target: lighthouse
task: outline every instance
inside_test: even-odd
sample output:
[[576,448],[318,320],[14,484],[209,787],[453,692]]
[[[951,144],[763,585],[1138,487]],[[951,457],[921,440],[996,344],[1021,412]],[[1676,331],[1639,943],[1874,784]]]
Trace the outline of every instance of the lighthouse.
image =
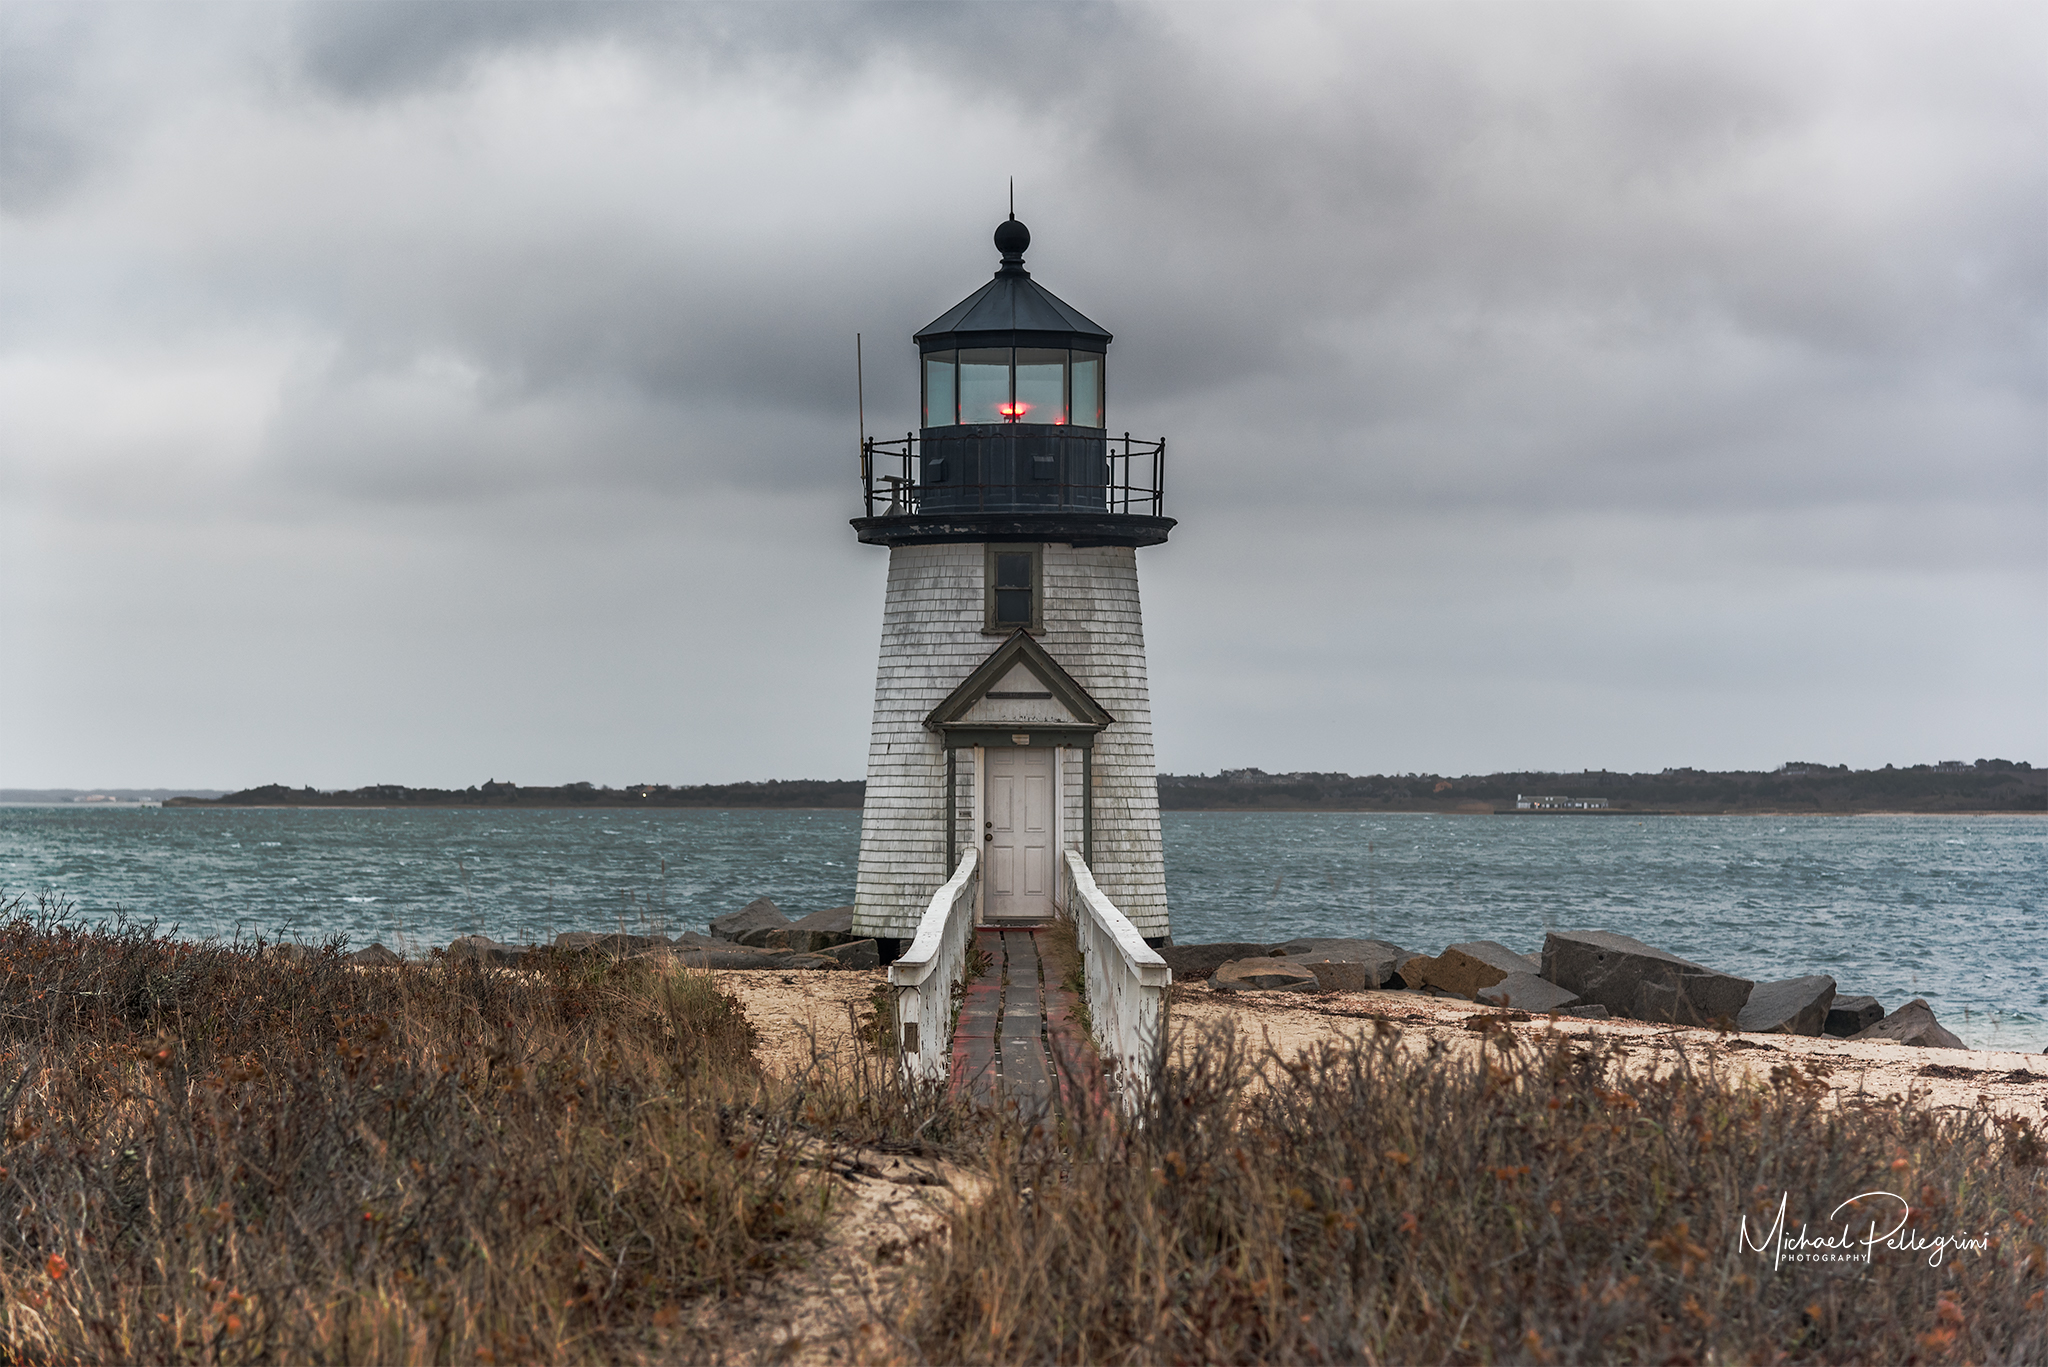
[[1038,283],[1024,267],[1031,234],[1012,214],[993,234],[1000,260],[992,279],[916,334],[922,423],[901,438],[862,442],[865,514],[851,521],[860,542],[888,548],[889,563],[872,721],[854,917],[855,933],[907,945],[933,895],[974,845],[977,924],[1034,925],[1057,914],[1069,852],[1079,853],[1102,892],[1154,946],[1170,937],[1136,551],[1165,542],[1175,520],[1163,515],[1164,443],[1110,432],[1108,362],[1111,334]]

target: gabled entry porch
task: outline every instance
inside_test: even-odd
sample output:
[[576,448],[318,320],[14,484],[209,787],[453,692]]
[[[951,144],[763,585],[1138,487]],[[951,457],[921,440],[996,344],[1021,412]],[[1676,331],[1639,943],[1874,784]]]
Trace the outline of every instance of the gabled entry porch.
[[[976,846],[981,870],[977,920],[985,924],[1039,924],[1051,919],[1061,876],[1060,851],[1077,843],[1087,858],[1093,846],[1092,752],[1097,735],[1115,720],[1032,636],[1021,627],[1006,639],[926,716],[925,727],[941,736],[946,754],[946,861],[953,868],[965,846]],[[1070,789],[1079,830],[1064,829]]]

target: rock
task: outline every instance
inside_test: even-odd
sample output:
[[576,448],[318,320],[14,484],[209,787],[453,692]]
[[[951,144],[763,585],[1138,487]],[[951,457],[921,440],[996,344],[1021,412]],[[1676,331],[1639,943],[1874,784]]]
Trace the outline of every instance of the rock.
[[821,953],[787,952],[764,955],[768,967],[785,970],[797,969],[816,970],[838,970],[849,966],[829,954]]
[[1604,1005],[1615,1015],[1682,1025],[1710,1025],[1721,1019],[1733,1024],[1748,1001],[1753,982],[1695,964],[1627,936],[1605,931],[1550,932],[1546,937],[1543,955],[1545,979],[1579,995],[1584,1002]]
[[1881,1039],[1919,1047],[1962,1049],[1966,1047],[1959,1038],[1939,1025],[1928,1003],[1923,998],[1915,998],[1875,1024],[1848,1037],[1852,1040]]
[[1229,942],[1225,943],[1176,945],[1162,948],[1158,951],[1169,967],[1175,982],[1195,981],[1208,978],[1222,964],[1232,960],[1261,957],[1269,954],[1271,947],[1260,943]]
[[1217,967],[1209,979],[1211,990],[1224,992],[1241,991],[1319,991],[1319,982],[1314,972],[1307,966],[1269,957],[1259,957],[1229,961]]
[[1817,1036],[1821,1034],[1835,996],[1836,984],[1834,978],[1824,975],[1812,975],[1756,985],[1737,1019],[1737,1028],[1744,1032]]
[[1351,938],[1305,938],[1287,942],[1267,952],[1271,955],[1306,964],[1355,966],[1365,971],[1330,974],[1331,981],[1347,984],[1325,990],[1360,990],[1379,987],[1390,979],[1397,963],[1408,953],[1397,945],[1375,939]]
[[1823,1028],[1827,1035],[1846,1038],[1874,1025],[1884,1018],[1885,1012],[1876,998],[1868,996],[1837,996],[1831,1005]]
[[378,942],[374,942],[346,956],[346,961],[359,966],[374,967],[384,967],[400,965],[405,962],[403,957]]
[[673,951],[683,964],[692,968],[721,970],[736,969],[763,969],[777,966],[775,961],[783,955],[736,946],[728,943],[713,949],[694,947],[680,947]]
[[684,965],[691,968],[721,970],[837,970],[848,966],[830,955],[758,949],[728,944],[710,949],[680,945],[668,950],[650,952],[672,954]]
[[854,969],[873,969],[881,966],[879,947],[873,938],[864,938],[859,940],[840,943],[826,949],[822,952],[845,968]]
[[1526,960],[1520,955],[1496,942],[1482,940],[1452,945],[1427,963],[1415,959],[1404,966],[1403,978],[1413,984],[1436,987],[1454,995],[1474,1000],[1481,989],[1495,985],[1512,974],[1530,972]]
[[1419,979],[1420,965],[1416,968],[1417,976],[1412,979],[1406,968],[1411,962],[1422,960],[1432,964],[1435,957],[1418,953],[1404,953],[1397,960],[1384,985],[1394,989],[1421,989],[1424,985]]
[[1508,975],[1492,985],[1478,990],[1477,999],[1488,1004],[1536,1013],[1563,1011],[1580,1004],[1578,996],[1530,972],[1517,972]]
[[1611,1014],[1605,1006],[1597,1004],[1583,1005],[1566,1008],[1566,1014],[1578,1018],[1600,1020],[1609,1019]]
[[766,898],[759,898],[737,911],[712,919],[709,924],[710,933],[714,939],[762,948],[771,932],[783,932],[785,948],[790,923],[772,901]]
[[648,950],[668,947],[673,943],[665,937],[623,934],[618,932],[604,933],[585,931],[559,933],[553,942],[556,949],[568,951],[588,950],[623,957]]
[[851,905],[814,912],[793,923],[788,930],[788,948],[803,952],[823,952],[833,947],[851,944],[868,937],[854,934],[852,926],[854,909]]
[[1269,957],[1269,962],[1301,965],[1309,969],[1315,976],[1319,990],[1326,992],[1368,991],[1379,986],[1384,971],[1391,971],[1391,961],[1359,962],[1303,956]]
[[1529,971],[1540,976],[1542,964],[1540,952],[1523,954],[1519,956],[1530,965]]
[[472,935],[459,938],[451,942],[444,952],[448,958],[459,960],[475,960],[496,966],[511,967],[518,965],[532,946],[517,946],[499,943],[483,935]]

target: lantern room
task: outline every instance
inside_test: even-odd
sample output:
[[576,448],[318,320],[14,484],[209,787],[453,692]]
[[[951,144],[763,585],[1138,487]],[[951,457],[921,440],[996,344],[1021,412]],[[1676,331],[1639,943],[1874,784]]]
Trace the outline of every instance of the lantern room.
[[920,354],[922,419],[917,470],[922,510],[929,513],[968,511],[1106,510],[1109,481],[1105,417],[1107,332],[1033,280],[1023,264],[1031,234],[1014,216],[998,226],[993,238],[1001,261],[991,281],[915,335]]

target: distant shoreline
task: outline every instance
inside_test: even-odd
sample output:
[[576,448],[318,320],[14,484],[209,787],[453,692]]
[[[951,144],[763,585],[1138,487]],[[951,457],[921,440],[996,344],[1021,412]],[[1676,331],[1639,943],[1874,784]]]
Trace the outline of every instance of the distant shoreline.
[[[1214,775],[1158,775],[1157,794],[1161,812],[1404,814],[1636,818],[1687,815],[2031,815],[2048,813],[2048,772],[2021,761],[1982,760],[1868,770],[1794,762],[1768,772],[1667,769],[1655,774],[1587,770],[1572,774],[1534,771],[1452,777],[1430,774],[1354,775],[1328,772],[1267,773],[1256,769],[1225,770]],[[494,780],[464,788],[417,788],[387,783],[336,791],[272,784],[231,793],[179,793],[174,789],[0,789],[0,801],[77,808],[145,805],[158,798],[166,808],[231,810],[334,809],[385,810],[572,810],[861,811],[866,796],[864,781],[802,779],[696,785],[638,784],[614,789],[586,782],[528,786]]]

